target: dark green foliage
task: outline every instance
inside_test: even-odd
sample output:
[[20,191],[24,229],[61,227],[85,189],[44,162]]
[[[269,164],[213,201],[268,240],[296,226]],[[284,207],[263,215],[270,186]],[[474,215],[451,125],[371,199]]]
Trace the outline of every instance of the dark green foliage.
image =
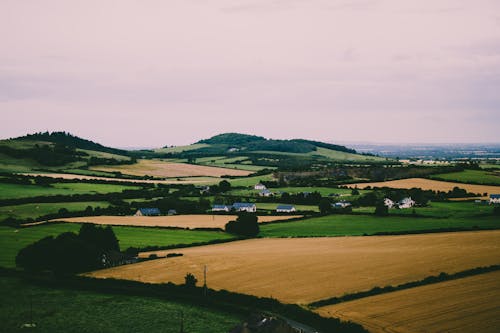
[[226,180],[222,180],[219,184],[219,191],[222,192],[226,192],[230,190],[231,188],[231,183]]
[[223,144],[233,146],[241,146],[253,142],[259,142],[267,140],[263,137],[253,135],[249,135],[236,133],[223,133],[204,140],[199,141],[198,143],[213,144]]
[[26,149],[15,149],[8,146],[0,146],[0,152],[15,158],[25,158],[32,159],[40,164],[48,166],[60,166],[69,163],[81,160],[83,155],[84,156],[88,154],[76,151],[73,147],[69,147],[59,143],[52,146],[46,145],[36,145],[32,148]]
[[20,250],[16,258],[16,265],[30,271],[39,271],[48,270],[58,274],[71,274],[96,269],[103,266],[102,259],[105,255],[119,251],[118,241],[110,226],[105,228],[97,227],[92,224],[83,224],[78,235],[71,232],[62,233],[54,239],[52,236],[44,238]]
[[328,199],[324,198],[325,199],[321,199],[319,203],[319,209],[322,215],[323,214],[327,214],[331,212],[332,210],[331,202]]
[[228,222],[225,226],[225,231],[229,233],[235,234],[248,237],[255,237],[260,231],[258,223],[258,217],[254,214],[244,212],[239,214],[237,220]]
[[353,190],[352,188],[351,195],[359,195],[360,193],[358,189],[357,188],[354,188]]
[[197,286],[196,285],[198,281],[195,276],[191,273],[187,273],[184,279],[185,279],[185,281],[184,285],[189,288],[193,288]]
[[388,209],[388,208],[384,203],[383,201],[380,201],[376,203],[374,215],[375,214],[377,216],[386,216],[389,214]]
[[500,216],[500,205],[495,205],[495,207],[493,209],[493,215]]

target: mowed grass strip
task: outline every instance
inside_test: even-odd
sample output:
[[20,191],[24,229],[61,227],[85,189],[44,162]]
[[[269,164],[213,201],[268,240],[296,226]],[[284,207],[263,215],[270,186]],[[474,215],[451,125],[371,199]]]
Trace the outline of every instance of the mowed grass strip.
[[136,186],[129,186],[109,184],[76,183],[55,183],[50,186],[29,185],[5,183],[0,183],[0,199],[13,199],[40,196],[63,195],[83,194],[106,193],[120,192],[127,189],[140,189]]
[[475,276],[379,295],[320,308],[315,311],[323,316],[340,318],[344,320],[351,320],[361,324],[371,332],[375,333],[390,332],[427,332],[431,333],[446,332],[472,332],[497,333],[500,327],[500,272],[493,272]]
[[306,304],[331,297],[370,289],[376,286],[395,285],[417,280],[443,272],[452,273],[480,266],[488,266],[499,263],[500,253],[500,231],[488,231],[486,232],[470,232],[396,236],[271,239],[256,239],[220,244],[156,252],[160,255],[175,252],[183,253],[182,257],[162,259],[93,272],[88,275],[101,278],[116,278],[158,283],[169,281],[176,283],[183,283],[185,274],[189,272],[198,277],[202,277],[205,264],[208,268],[208,286],[215,289],[222,289],[264,297],[274,297],[284,302]]
[[61,209],[64,208],[71,212],[76,211],[84,211],[89,206],[93,208],[99,207],[104,208],[110,205],[108,202],[101,201],[101,202],[93,202],[73,202],[51,203],[38,203],[18,205],[8,206],[0,206],[0,220],[10,217],[19,219],[34,218],[49,214],[56,213]]
[[[202,242],[206,242],[219,239],[229,239],[233,236],[222,232],[200,231],[175,230],[151,228],[126,227],[114,226],[113,229],[119,241],[120,247],[123,250],[129,247],[166,246],[180,244],[188,244]],[[50,236],[56,236],[65,232],[73,232],[77,233],[82,225],[75,223],[62,223],[58,224],[47,224],[17,229],[0,225],[0,244],[2,244],[2,251],[0,251],[0,266],[5,267],[15,267],[15,258],[20,249],[45,237]]]
[[294,222],[284,223],[277,223],[262,225],[260,229],[260,236],[267,237],[312,237],[341,236],[352,235],[350,236],[371,235],[383,232],[407,232],[412,231],[457,228],[471,228],[476,227],[490,229],[496,229],[500,228],[500,222],[498,216],[473,217],[455,218],[430,218],[408,217],[393,216],[379,217],[372,215],[329,215],[327,216],[317,217]]
[[[2,301],[2,311],[0,315],[2,332],[20,332],[31,331],[52,333],[53,332],[155,332],[178,333],[180,328],[180,313],[184,314],[184,328],[186,332],[195,333],[214,333],[227,332],[241,320],[236,315],[206,308],[148,297],[119,295],[66,289],[50,288],[36,285],[11,277],[1,276],[0,281],[0,297]],[[37,324],[35,329],[20,328],[22,325],[30,322],[30,302],[33,306],[33,322]]]
[[429,178],[440,180],[458,182],[462,183],[479,184],[500,185],[500,171],[493,172],[489,171],[479,170],[463,170],[465,171],[440,174],[433,175]]

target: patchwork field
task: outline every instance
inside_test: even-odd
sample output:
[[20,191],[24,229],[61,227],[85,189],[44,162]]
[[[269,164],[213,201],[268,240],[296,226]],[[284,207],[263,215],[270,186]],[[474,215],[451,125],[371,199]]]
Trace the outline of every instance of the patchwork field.
[[72,202],[50,203],[38,203],[18,205],[8,206],[0,206],[0,220],[10,217],[19,219],[34,218],[49,214],[57,213],[59,209],[64,208],[71,212],[72,211],[83,211],[89,206],[93,208],[99,207],[104,208],[110,205],[108,202],[104,202]]
[[464,189],[468,192],[473,193],[477,193],[483,195],[484,193],[491,194],[495,194],[500,193],[500,186],[470,184],[442,181],[420,178],[409,178],[407,179],[396,180],[381,182],[363,183],[351,184],[345,185],[352,188],[356,187],[363,189],[369,186],[372,187],[386,187],[406,189],[413,188],[420,188],[424,190],[444,191],[446,192],[452,190],[455,186]]
[[[406,236],[315,238],[277,239],[255,239],[222,244],[156,252],[159,256],[174,252],[184,253],[182,257],[162,259],[88,273],[93,277],[129,279],[155,283],[170,281],[181,284],[185,275],[190,272],[201,279],[204,266],[208,267],[208,286],[215,289],[223,289],[260,296],[273,297],[285,302],[305,304],[326,298],[369,289],[376,286],[395,285],[410,281],[417,280],[444,272],[452,273],[475,267],[492,265],[500,263],[500,231],[472,232],[429,234]],[[148,252],[141,255],[148,256]]]
[[[60,221],[78,223],[91,223],[105,225],[142,226],[147,227],[174,227],[194,229],[197,228],[219,228],[223,229],[228,222],[237,218],[237,215],[175,215],[173,216],[95,216],[68,218],[53,220],[50,222]],[[261,223],[284,220],[301,217],[299,214],[294,216],[259,216],[259,222]]]
[[500,171],[496,171],[472,170],[463,170],[465,171],[433,175],[429,178],[446,181],[454,181],[463,183],[482,184],[496,185],[500,185]]
[[169,162],[158,160],[139,160],[136,164],[129,165],[99,166],[92,167],[89,169],[93,170],[109,172],[120,172],[124,174],[138,176],[171,177],[194,177],[201,176],[220,177],[225,175],[236,176],[246,176],[252,173],[252,171],[233,169],[209,166],[205,166],[181,163]]
[[[118,238],[121,250],[125,250],[129,247],[135,247],[142,248],[148,246],[165,246],[181,244],[188,244],[202,242],[206,242],[218,239],[229,239],[234,237],[224,232],[176,230],[139,227],[113,226],[113,230]],[[28,245],[48,236],[56,236],[65,232],[73,232],[77,233],[82,225],[75,223],[64,223],[56,224],[55,223],[17,229],[5,226],[0,226],[0,243],[2,246],[2,251],[0,251],[0,266],[5,267],[15,267],[15,258],[19,250]]]
[[470,332],[497,333],[500,327],[500,271],[486,274],[433,284],[347,302],[321,308],[316,311],[322,315],[335,317],[360,323],[372,333],[391,332],[395,333],[420,332],[435,333],[442,332],[465,333]]
[[24,175],[35,176],[42,176],[46,177],[67,179],[74,180],[94,180],[113,181],[139,183],[167,184],[212,184],[220,182],[220,178],[210,177],[191,177],[181,178],[166,180],[148,180],[138,179],[116,178],[96,176],[76,174],[56,173],[24,173]]

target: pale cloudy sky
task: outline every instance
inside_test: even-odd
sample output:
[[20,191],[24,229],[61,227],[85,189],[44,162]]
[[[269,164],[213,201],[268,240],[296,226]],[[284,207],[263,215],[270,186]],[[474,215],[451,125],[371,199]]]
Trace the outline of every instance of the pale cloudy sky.
[[328,141],[417,142],[500,142],[500,0],[212,0],[94,0],[90,1],[0,0],[0,138],[6,138],[43,130],[63,130],[113,146],[156,146],[190,143],[221,132],[243,132],[277,138],[301,137]]

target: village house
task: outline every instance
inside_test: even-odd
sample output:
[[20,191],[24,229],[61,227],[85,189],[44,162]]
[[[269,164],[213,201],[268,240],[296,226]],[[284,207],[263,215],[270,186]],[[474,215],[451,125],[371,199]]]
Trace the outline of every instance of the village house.
[[337,202],[333,204],[332,203],[332,208],[337,209],[343,209],[352,205],[350,202],[344,201],[339,201],[341,202]]
[[405,209],[413,207],[415,205],[415,201],[410,198],[412,197],[407,197],[398,202],[397,207],[400,209]]
[[386,198],[384,200],[384,205],[388,207],[389,208],[393,208],[395,204],[394,201],[390,200],[392,199]]
[[259,183],[255,185],[254,188],[256,190],[266,190],[267,188],[266,186],[260,183]]
[[257,209],[255,204],[251,203],[234,203],[232,207],[236,212],[244,212],[242,211],[251,212],[256,212]]
[[177,213],[175,209],[169,209],[167,215],[171,216],[172,215],[176,215]]
[[276,212],[279,213],[287,213],[296,212],[296,208],[292,205],[278,205],[276,209]]
[[135,216],[158,216],[162,214],[158,208],[139,208],[135,214]]
[[272,196],[273,194],[270,190],[266,189],[262,190],[259,194],[259,196],[266,197]]
[[212,212],[229,212],[231,209],[231,207],[226,205],[213,205],[212,208]]
[[492,194],[490,195],[489,204],[500,204],[500,194]]

